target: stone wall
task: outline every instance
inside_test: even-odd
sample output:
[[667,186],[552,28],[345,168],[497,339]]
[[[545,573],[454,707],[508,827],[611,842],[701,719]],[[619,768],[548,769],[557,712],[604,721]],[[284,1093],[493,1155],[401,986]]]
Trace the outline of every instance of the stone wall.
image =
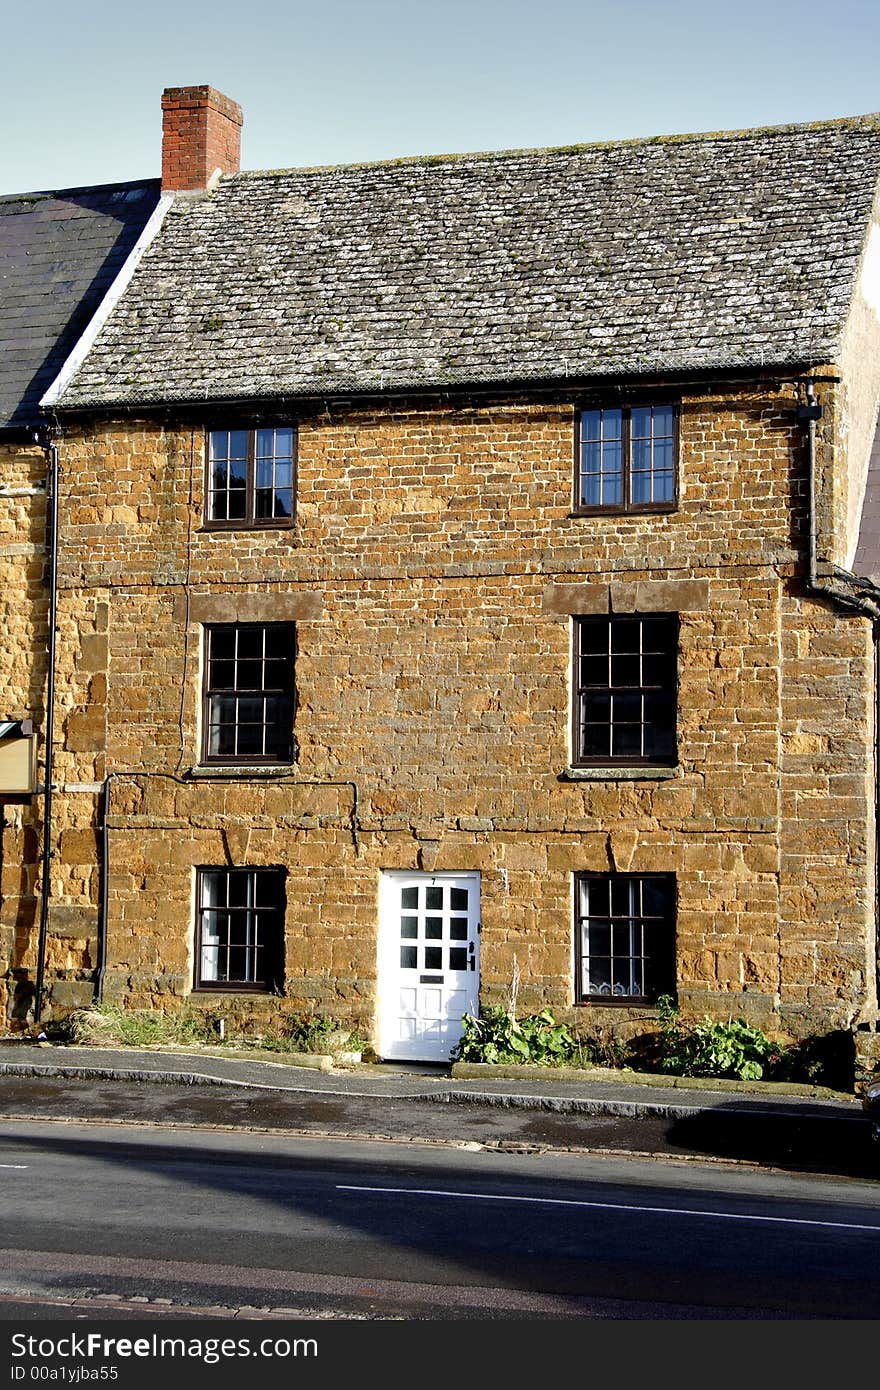
[[[51,918],[52,1008],[89,994],[100,893],[98,839],[101,781],[110,771],[107,998],[174,1008],[192,991],[194,868],[208,863],[286,866],[286,995],[222,998],[224,1011],[257,1021],[311,1008],[332,1011],[370,1031],[375,1019],[378,880],[383,869],[479,870],[482,877],[482,980],[485,999],[504,995],[517,957],[523,1007],[547,1002],[570,1018],[573,998],[573,873],[588,869],[676,873],[678,993],[686,1012],[737,1013],[798,1032],[842,1025],[874,998],[872,702],[870,623],[803,594],[804,456],[792,389],[687,396],[681,410],[680,506],[672,514],[586,517],[572,515],[573,405],[566,401],[402,403],[382,411],[331,406],[300,421],[297,524],[288,530],[220,532],[203,529],[204,431],[131,420],[69,431],[62,444],[56,847]],[[571,616],[612,610],[680,611],[679,761],[671,776],[570,778]],[[212,777],[199,769],[202,624],[219,614],[297,621],[297,764],[271,786],[239,771]]]

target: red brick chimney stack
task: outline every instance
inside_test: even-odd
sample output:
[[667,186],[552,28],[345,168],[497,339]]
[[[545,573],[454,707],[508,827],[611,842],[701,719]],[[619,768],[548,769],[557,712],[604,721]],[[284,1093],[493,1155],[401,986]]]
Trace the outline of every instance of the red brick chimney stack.
[[224,173],[234,173],[240,170],[240,134],[244,116],[239,105],[208,85],[166,89],[162,96],[163,125],[162,166],[162,192],[205,190],[215,170],[219,168]]

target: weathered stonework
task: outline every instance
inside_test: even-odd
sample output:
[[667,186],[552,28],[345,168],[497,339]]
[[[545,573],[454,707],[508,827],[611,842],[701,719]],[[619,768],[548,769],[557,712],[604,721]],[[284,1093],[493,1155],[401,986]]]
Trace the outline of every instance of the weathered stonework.
[[[767,1026],[802,1033],[847,1026],[860,1009],[875,1006],[873,711],[871,622],[804,591],[805,458],[793,387],[770,385],[683,398],[679,509],[664,515],[571,515],[573,403],[528,397],[461,404],[415,401],[377,409],[331,406],[299,420],[297,515],[291,529],[216,531],[203,529],[204,431],[136,419],[69,427],[60,446],[62,463],[53,854],[47,980],[51,1010],[71,1008],[96,970],[102,877],[101,787],[109,774],[106,997],[134,1006],[177,1007],[192,994],[195,867],[206,864],[283,865],[287,871],[285,996],[197,994],[198,1005],[255,1026],[289,1012],[324,1010],[372,1031],[376,1014],[378,881],[382,870],[480,870],[482,881],[481,981],[485,999],[504,995],[517,960],[522,1007],[548,1003],[566,1017],[630,1024],[645,1011],[573,1007],[573,874],[585,870],[676,873],[678,998],[688,1012],[743,1013]],[[680,613],[678,765],[666,778],[569,778],[571,615],[612,610]],[[268,617],[297,622],[296,764],[272,781],[235,769],[200,769],[202,623]],[[45,644],[41,498],[35,493],[25,512],[34,554],[0,554],[5,573],[25,584],[28,603],[8,606],[6,665],[20,674],[22,709],[38,712],[45,672],[34,656]],[[34,972],[40,799],[4,837],[3,955],[10,978]],[[19,467],[35,483],[44,461],[31,450]]]

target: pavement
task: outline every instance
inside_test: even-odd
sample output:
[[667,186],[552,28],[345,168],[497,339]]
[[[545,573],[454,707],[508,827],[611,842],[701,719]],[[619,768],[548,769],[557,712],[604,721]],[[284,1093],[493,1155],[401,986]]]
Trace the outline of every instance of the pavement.
[[673,1078],[596,1068],[577,1072],[543,1068],[388,1064],[335,1065],[329,1058],[276,1056],[223,1048],[123,1048],[59,1045],[14,1039],[0,1041],[0,1118],[35,1118],[276,1131],[527,1151],[554,1149],[639,1153],[662,1157],[711,1159],[877,1179],[880,1175],[880,1150],[859,1097],[808,1085]]

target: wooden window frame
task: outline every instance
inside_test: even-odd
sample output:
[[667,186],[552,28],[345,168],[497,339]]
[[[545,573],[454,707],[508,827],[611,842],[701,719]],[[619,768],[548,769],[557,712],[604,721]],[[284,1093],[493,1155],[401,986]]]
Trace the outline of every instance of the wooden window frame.
[[[664,994],[675,997],[677,917],[678,909],[676,876],[672,873],[609,873],[586,871],[574,875],[574,910],[575,978],[574,1001],[576,1007],[643,1007],[652,1005]],[[607,921],[609,926],[608,972],[614,977],[614,962],[651,961],[659,982],[653,991],[639,994],[587,993],[582,989],[584,960],[584,925],[592,921]],[[609,886],[609,899],[613,890],[613,884],[657,882],[665,884],[669,892],[668,908],[664,914],[649,914],[643,911],[618,914],[584,914],[581,910],[581,886],[585,881],[606,882]],[[614,953],[614,923],[639,929],[641,949],[638,953]],[[655,923],[661,934],[666,931],[668,940],[649,954],[645,949],[645,927]]]
[[[663,399],[632,400],[629,404],[582,402],[576,405],[574,419],[574,467],[573,514],[580,516],[641,514],[661,514],[676,511],[679,504],[680,413],[680,402]],[[631,416],[633,409],[668,407],[673,413],[672,484],[673,494],[671,499],[662,501],[636,502],[631,501],[632,454],[631,447]],[[585,504],[581,502],[582,417],[587,412],[620,409],[622,414],[621,502],[612,504]]]
[[[204,625],[203,647],[202,740],[202,766],[288,766],[293,764],[296,754],[293,730],[296,707],[295,671],[296,667],[296,625],[290,622],[268,623],[208,623]],[[270,628],[287,632],[290,638],[289,675],[289,689],[263,686],[259,689],[241,686],[212,686],[212,641],[215,633],[239,632],[243,630],[257,630],[264,632]],[[288,700],[286,744],[283,755],[211,753],[209,749],[210,735],[214,722],[211,718],[213,699],[223,695],[241,698],[273,697]],[[232,658],[236,671],[240,660],[237,654]],[[265,654],[260,660],[265,666]]]
[[[204,865],[197,868],[194,967],[194,992],[255,993],[280,992],[283,987],[286,903],[286,869],[281,866],[230,866]],[[212,910],[227,914],[234,913],[253,918],[254,945],[243,947],[247,952],[267,951],[269,966],[258,979],[214,979],[203,976],[203,923],[205,914]],[[252,903],[242,906],[229,906],[229,880],[233,875],[248,876],[255,882],[257,876],[274,877],[276,885],[274,905],[261,906],[256,903],[256,893],[252,893]],[[224,874],[227,882],[225,906],[212,908],[203,902],[204,883],[206,874]],[[260,943],[257,936],[262,917],[275,918],[275,940]],[[227,933],[226,952],[230,950],[230,939]],[[221,953],[224,948],[222,941],[216,948]]]
[[[249,424],[230,423],[214,425],[205,430],[204,503],[203,527],[207,530],[232,531],[278,529],[288,529],[295,525],[296,517],[297,489],[298,431],[291,422]],[[257,432],[263,429],[290,429],[292,433],[291,468],[291,513],[289,517],[274,516],[262,518],[256,517],[256,450]],[[248,445],[245,493],[245,516],[241,518],[215,518],[210,515],[213,495],[211,445],[212,435],[234,431],[248,433]]]
[[[572,716],[571,743],[573,768],[600,767],[673,767],[677,765],[678,661],[680,625],[678,613],[621,613],[595,616],[575,616],[572,626]],[[671,702],[673,711],[670,731],[672,742],[672,750],[665,755],[625,753],[592,754],[581,750],[581,694],[587,690],[608,690],[611,697],[615,693],[641,694],[661,688],[653,685],[612,684],[610,673],[610,634],[614,624],[633,621],[658,626],[662,623],[667,626],[671,635],[670,649],[666,654],[672,666],[672,689],[666,692]],[[606,624],[609,631],[609,678],[607,686],[598,682],[594,685],[581,685],[581,631],[588,625],[596,626]],[[613,715],[607,723],[612,734],[615,726]],[[640,639],[639,652],[641,656],[642,644]]]

